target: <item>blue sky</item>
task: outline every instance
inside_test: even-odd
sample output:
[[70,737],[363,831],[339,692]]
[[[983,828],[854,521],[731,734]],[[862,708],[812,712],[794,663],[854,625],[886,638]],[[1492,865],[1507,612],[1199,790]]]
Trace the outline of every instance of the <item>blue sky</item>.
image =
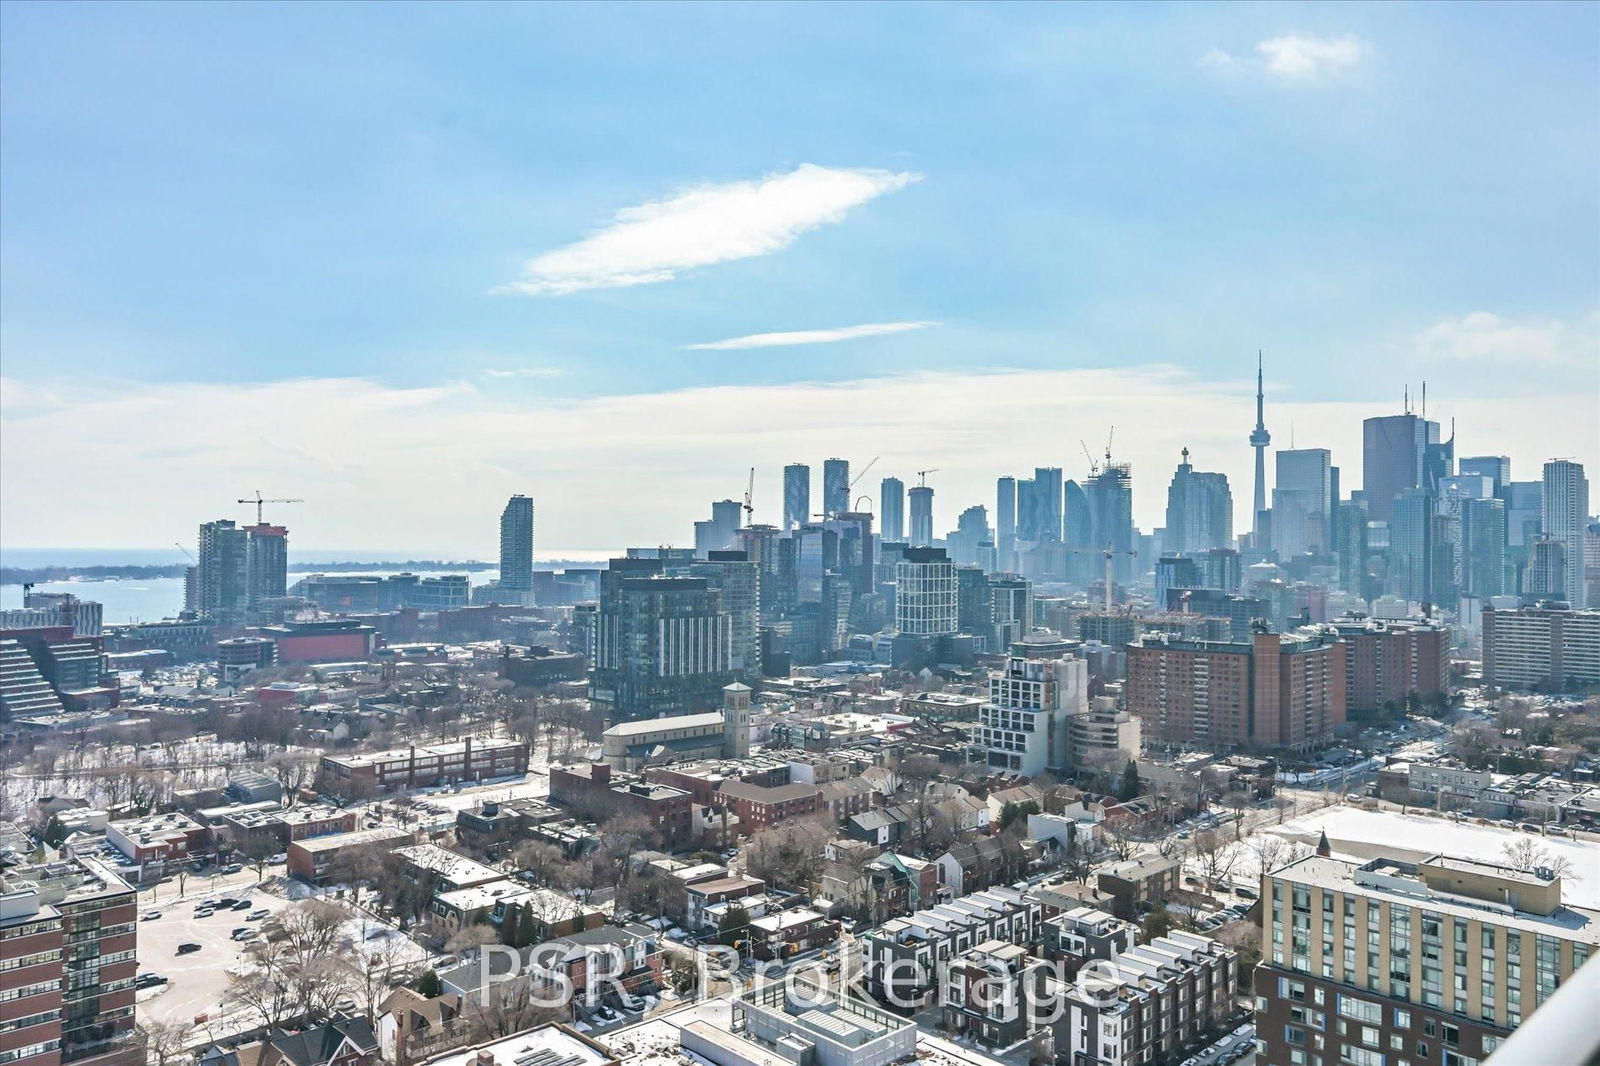
[[[1596,307],[1600,208],[1600,5],[705,5],[9,5],[0,14],[0,306],[8,495],[0,538],[12,544],[96,544],[84,525],[114,516],[31,492],[30,455],[69,425],[96,424],[71,473],[140,477],[166,466],[163,503],[113,517],[123,536],[165,544],[217,508],[193,485],[224,477],[323,500],[298,512],[312,544],[375,544],[370,503],[393,494],[393,465],[450,482],[456,521],[399,514],[384,535],[393,546],[479,546],[494,497],[525,488],[544,500],[554,547],[656,542],[744,483],[735,471],[841,450],[899,473],[926,465],[950,469],[948,524],[1001,473],[1080,463],[1079,437],[1099,441],[1112,421],[1143,471],[1140,522],[1150,527],[1179,440],[1146,418],[1166,394],[1237,399],[1257,347],[1267,351],[1278,442],[1343,443],[1351,419],[1395,409],[1403,384],[1427,379],[1439,413],[1478,416],[1460,451],[1511,451],[1526,477],[1546,451],[1597,459]],[[999,373],[1024,402],[1061,373],[1107,371],[1126,376],[1102,404],[1022,406],[1013,448],[946,431],[977,381]],[[625,516],[591,491],[583,440],[633,430],[611,462],[674,432],[677,462]],[[827,432],[795,412],[829,406],[828,384],[894,410],[931,374],[950,389],[900,418]],[[1249,467],[1243,427],[1215,407],[1192,412],[1196,436],[1226,416],[1209,465],[1233,473]],[[715,418],[764,420],[692,448],[702,416],[649,424],[665,391]],[[522,435],[473,441],[473,426],[520,415]],[[690,347],[804,330],[808,343]],[[232,412],[207,435],[197,401]],[[1519,411],[1541,412],[1538,430],[1510,433]],[[346,419],[349,453],[322,436]],[[828,331],[887,324],[838,341]]]

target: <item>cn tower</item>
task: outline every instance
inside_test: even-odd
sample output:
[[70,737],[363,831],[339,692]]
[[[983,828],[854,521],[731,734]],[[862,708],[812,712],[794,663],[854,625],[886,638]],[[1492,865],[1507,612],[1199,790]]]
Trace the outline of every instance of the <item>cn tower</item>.
[[1249,438],[1249,443],[1255,451],[1255,470],[1252,521],[1252,530],[1259,533],[1260,515],[1266,508],[1265,467],[1265,451],[1271,439],[1264,423],[1262,356],[1258,349],[1258,375],[1256,399],[1257,418],[1255,427]]

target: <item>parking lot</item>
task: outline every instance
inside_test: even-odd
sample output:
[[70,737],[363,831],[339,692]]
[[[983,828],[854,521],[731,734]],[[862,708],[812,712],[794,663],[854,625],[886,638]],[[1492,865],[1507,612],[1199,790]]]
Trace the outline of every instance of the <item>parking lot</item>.
[[[260,1023],[246,1016],[224,1017],[220,1002],[228,981],[227,970],[239,961],[245,945],[229,938],[234,928],[260,927],[261,921],[247,921],[248,911],[218,909],[210,917],[194,918],[196,901],[223,896],[248,899],[253,908],[276,913],[289,905],[289,901],[254,890],[252,878],[245,885],[219,891],[215,897],[191,895],[183,901],[161,899],[152,906],[142,894],[138,928],[140,971],[164,975],[169,983],[139,992],[137,1014],[142,1021],[173,1021],[196,1025],[199,1035],[216,1038]],[[178,945],[185,942],[200,943],[201,950],[179,956]],[[146,920],[142,915],[159,908],[162,917]]]

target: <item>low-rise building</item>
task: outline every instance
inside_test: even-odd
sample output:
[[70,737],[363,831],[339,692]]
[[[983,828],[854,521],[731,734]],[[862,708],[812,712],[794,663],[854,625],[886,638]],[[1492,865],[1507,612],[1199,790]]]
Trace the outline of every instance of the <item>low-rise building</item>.
[[839,935],[839,923],[814,910],[802,909],[781,910],[752,919],[750,923],[751,954],[762,960],[784,959],[835,943]]
[[[731,1035],[788,1061],[812,1063],[816,1066],[887,1066],[910,1058],[916,1052],[917,1030],[914,1023],[851,998],[838,996],[825,988],[808,986],[803,997],[791,993],[787,982],[774,982],[746,993],[733,1001]],[[684,1047],[720,1066],[752,1062],[734,1050],[716,1046],[720,1041],[696,1036],[685,1030]]]
[[944,1028],[955,1034],[968,1037],[991,1048],[1009,1047],[1021,1041],[1030,1031],[1030,1008],[1042,1001],[1047,972],[1022,946],[988,939],[957,955],[947,964],[942,982],[941,999]]
[[1116,976],[1102,975],[1088,981],[1053,984],[1053,992],[1062,998],[1062,1011],[1052,1024],[1056,1066],[1132,1066],[1153,1062],[1175,1062],[1183,1048],[1216,1033],[1230,1020],[1238,960],[1235,952],[1208,938],[1185,932],[1176,932],[1118,954],[1109,962]]
[[401,789],[412,790],[462,782],[475,782],[528,773],[529,748],[525,742],[494,738],[476,738],[468,736],[457,742],[410,746],[406,748],[364,753],[322,755],[320,770],[325,790],[337,795],[365,789],[368,793]]
[[771,787],[740,781],[724,782],[717,794],[718,801],[730,805],[739,818],[743,830],[748,833],[755,833],[793,819],[815,816],[821,808],[822,791],[816,786],[807,784],[787,784]]
[[868,989],[876,996],[900,1007],[925,1003],[941,984],[944,966],[950,958],[984,941],[996,940],[1027,947],[1038,942],[1042,920],[1041,904],[1012,888],[996,887],[926,908],[907,917],[891,919],[862,938],[863,969]]
[[1062,978],[1073,980],[1086,963],[1097,960],[1109,960],[1136,947],[1138,928],[1134,925],[1096,908],[1084,906],[1065,911],[1043,921],[1043,958],[1062,963]]
[[635,816],[647,821],[659,835],[661,847],[671,849],[686,847],[692,840],[692,795],[684,789],[645,781],[631,775],[613,775],[610,763],[596,762],[551,767],[549,773],[551,802],[602,816]]
[[1097,873],[1097,886],[1113,898],[1113,912],[1119,917],[1132,918],[1144,909],[1161,904],[1179,889],[1181,864],[1178,860],[1155,853],[1149,853],[1103,867]]
[[300,840],[289,843],[286,854],[286,868],[289,875],[312,884],[325,884],[341,855],[355,849],[396,847],[412,838],[410,833],[398,827],[384,826]]
[[106,825],[106,841],[137,868],[140,882],[158,879],[171,869],[190,865],[210,847],[210,829],[184,814],[173,812],[111,822]]

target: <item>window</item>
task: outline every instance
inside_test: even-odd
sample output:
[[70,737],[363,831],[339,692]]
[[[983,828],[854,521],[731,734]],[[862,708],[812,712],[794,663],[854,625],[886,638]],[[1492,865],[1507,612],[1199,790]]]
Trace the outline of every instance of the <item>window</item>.
[[1394,1027],[1408,1030],[1411,1026],[1411,1015],[1408,1010],[1394,1009]]

